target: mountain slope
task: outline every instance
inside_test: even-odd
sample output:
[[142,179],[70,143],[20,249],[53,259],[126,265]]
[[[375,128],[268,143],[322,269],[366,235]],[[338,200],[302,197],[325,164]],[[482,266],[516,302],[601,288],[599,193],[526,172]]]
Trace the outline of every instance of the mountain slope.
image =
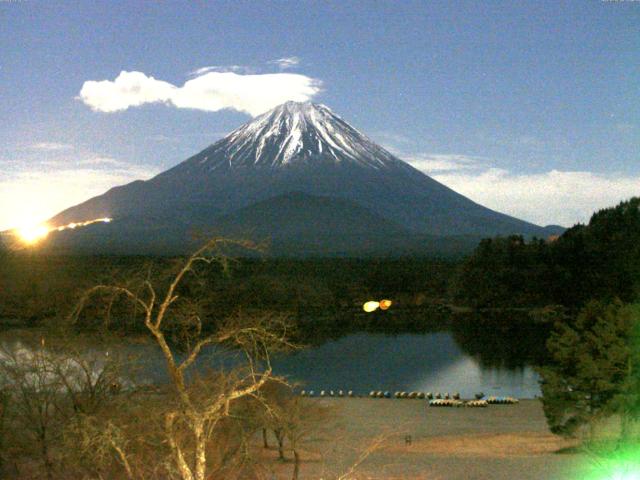
[[265,255],[295,257],[378,256],[419,255],[455,257],[471,252],[481,240],[480,236],[467,236],[443,237],[412,233],[398,225],[350,201],[331,197],[318,197],[296,191],[264,200],[200,225],[186,224],[153,217],[138,219],[131,217],[115,220],[110,224],[96,224],[79,230],[55,232],[50,235],[46,248],[61,253],[144,254],[176,254],[194,250],[207,238],[214,235],[249,239],[269,245]]
[[[475,203],[413,168],[370,140],[324,106],[310,103],[288,102],[244,125],[196,155],[145,182],[139,181],[113,189],[100,196],[64,211],[51,220],[53,226],[107,216],[116,219],[109,227],[117,231],[118,225],[158,223],[184,233],[185,238],[190,228],[215,227],[216,220],[262,201],[296,192],[317,197],[326,197],[351,202],[397,225],[409,234],[446,236],[451,235],[483,236],[514,233],[543,236],[547,233],[540,227],[491,210]],[[157,241],[157,233],[145,234],[143,229],[138,229],[136,244],[149,245]],[[340,230],[340,214],[324,225],[328,233],[335,229]]]
[[249,235],[256,239],[262,238],[289,239],[303,236],[308,237],[354,235],[366,236],[374,233],[379,236],[392,235],[405,235],[409,233],[406,229],[348,200],[308,195],[300,192],[291,192],[262,201],[217,219],[214,223],[215,229],[226,235]]
[[342,255],[369,252],[389,253],[398,247],[396,239],[403,239],[411,236],[410,232],[398,225],[350,201],[336,198],[314,196],[298,192],[292,192],[264,200],[217,219],[213,224],[216,232],[228,237],[252,239],[258,241],[267,240],[271,254],[295,256],[306,255]]

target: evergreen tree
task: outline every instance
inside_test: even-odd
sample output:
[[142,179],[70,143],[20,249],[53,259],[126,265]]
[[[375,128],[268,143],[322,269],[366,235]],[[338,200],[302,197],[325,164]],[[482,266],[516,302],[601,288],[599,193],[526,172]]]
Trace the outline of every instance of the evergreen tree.
[[469,258],[461,266],[453,290],[457,301],[476,307],[531,307],[558,304],[577,309],[583,306],[591,299],[610,301],[617,297],[626,302],[634,301],[640,294],[640,196],[635,197],[616,206],[598,211],[592,217],[588,225],[577,225],[565,231],[561,237],[554,241],[547,242],[535,239],[525,242],[522,237],[512,236],[504,238],[484,239]]
[[543,240],[533,239],[527,243],[522,236],[513,235],[508,237],[500,237],[482,240],[472,256],[466,259],[461,266],[453,288],[456,300],[468,305],[483,308],[494,308],[518,306],[542,306],[547,304],[547,290],[551,278],[548,257],[548,248]]
[[639,396],[631,393],[639,390],[629,390],[637,386],[639,370],[634,368],[638,355],[634,346],[638,322],[635,311],[617,300],[609,304],[596,301],[589,302],[580,312],[574,321],[563,320],[556,322],[555,330],[546,343],[552,360],[549,365],[540,368],[543,408],[552,432],[567,436],[576,435],[585,425],[593,434],[593,426],[598,419],[614,414],[620,414],[623,420],[623,434],[627,420],[638,413]]
[[626,371],[625,380],[619,393],[615,396],[610,405],[610,410],[620,415],[621,423],[621,440],[626,441],[630,439],[631,425],[640,419],[640,303],[626,306],[626,314],[632,319],[626,344],[628,353],[626,364]]

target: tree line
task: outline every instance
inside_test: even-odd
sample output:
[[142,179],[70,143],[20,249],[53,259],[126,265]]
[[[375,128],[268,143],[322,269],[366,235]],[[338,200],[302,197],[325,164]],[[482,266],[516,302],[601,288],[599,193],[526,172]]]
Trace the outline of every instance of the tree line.
[[625,302],[635,301],[640,289],[640,198],[633,198],[614,207],[595,212],[587,225],[577,224],[557,238],[525,240],[522,236],[514,236],[483,239],[475,251],[462,264],[452,286],[454,298],[459,302],[481,308],[522,307],[540,307],[551,304],[562,305],[577,310],[591,300],[609,301],[618,298]]
[[595,428],[607,419],[619,418],[619,441],[623,444],[637,441],[637,424],[640,419],[640,240],[640,198],[633,198],[614,207],[601,210],[594,214],[587,225],[575,225],[557,238],[526,240],[519,236],[483,240],[472,255],[463,262],[454,283],[453,293],[457,301],[479,308],[498,309],[509,307],[537,308],[545,322],[554,325],[546,343],[549,358],[537,369],[540,375],[543,407],[552,432],[568,436],[580,436],[592,442],[596,441]]
[[[426,321],[426,314],[444,305],[449,286],[448,281],[456,267],[455,261],[429,258],[330,259],[238,258],[224,268],[215,265],[196,278],[188,278],[179,287],[184,309],[188,306],[201,316],[204,330],[215,330],[215,318],[227,317],[240,309],[251,312],[276,312],[287,315],[300,326],[297,332],[305,342],[358,329],[374,328],[382,323],[397,331],[417,329]],[[96,256],[53,256],[24,251],[0,254],[0,320],[15,326],[39,326],[58,322],[69,314],[69,309],[86,289],[100,283],[134,284],[146,276],[161,284],[166,283],[184,258]],[[88,306],[84,328],[89,330],[105,320],[124,334],[144,333],[138,318],[141,314],[135,305],[116,299],[105,303],[100,301]],[[391,298],[395,306],[386,315],[386,322],[379,322],[380,315],[360,316],[362,303],[369,299]]]

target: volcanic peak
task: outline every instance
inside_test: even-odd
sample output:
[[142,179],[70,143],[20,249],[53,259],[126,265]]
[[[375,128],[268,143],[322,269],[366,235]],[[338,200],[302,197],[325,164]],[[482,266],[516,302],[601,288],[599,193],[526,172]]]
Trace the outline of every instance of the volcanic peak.
[[199,169],[212,171],[224,168],[244,168],[253,166],[277,168],[301,164],[352,164],[379,169],[403,163],[388,152],[373,142],[323,105],[309,102],[296,102],[290,101],[281,105],[243,125],[187,162],[191,166],[198,165]]

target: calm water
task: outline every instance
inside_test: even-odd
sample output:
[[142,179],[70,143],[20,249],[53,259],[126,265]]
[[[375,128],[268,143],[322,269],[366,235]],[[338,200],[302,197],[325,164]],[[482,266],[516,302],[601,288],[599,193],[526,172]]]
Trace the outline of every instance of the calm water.
[[[500,359],[489,361],[472,348],[468,354],[455,339],[460,336],[450,332],[390,335],[373,333],[357,333],[288,355],[281,355],[273,359],[274,371],[278,374],[284,375],[308,390],[352,390],[358,394],[366,394],[371,390],[442,392],[459,392],[465,397],[470,397],[477,392],[483,392],[487,395],[510,395],[522,398],[532,398],[540,394],[537,376],[530,365],[525,362],[505,362],[511,366],[500,366]],[[164,374],[164,364],[158,348],[152,344],[121,343],[114,348],[135,354],[144,365],[142,374],[151,381],[161,381],[166,378]],[[213,348],[202,353],[199,367],[216,367],[229,365],[229,357],[219,356]],[[11,332],[5,332],[2,336],[2,343],[11,347],[24,346],[31,343],[11,337]]]
[[512,395],[521,398],[533,398],[540,393],[537,376],[531,367],[526,365],[514,368],[483,366],[480,359],[467,354],[457,345],[452,334],[445,332],[438,333],[389,335],[364,333],[353,334],[312,349],[301,351],[273,361],[276,372],[303,383],[303,388],[316,390],[353,390],[359,393],[367,393],[371,390],[442,392],[459,392],[467,398],[478,392],[483,392],[488,395]]

